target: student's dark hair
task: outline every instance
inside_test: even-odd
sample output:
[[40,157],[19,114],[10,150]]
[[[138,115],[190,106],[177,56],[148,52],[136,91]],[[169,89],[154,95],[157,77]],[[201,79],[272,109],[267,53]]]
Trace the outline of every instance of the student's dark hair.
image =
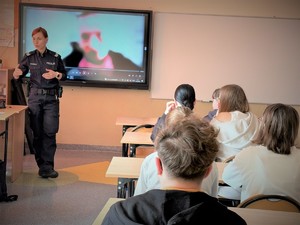
[[234,84],[231,84],[221,87],[220,91],[220,95],[219,97],[220,101],[219,112],[228,112],[239,111],[243,113],[249,112],[249,104],[246,95],[244,91],[239,85]]
[[196,179],[203,178],[208,168],[212,163],[214,161],[219,148],[216,138],[218,132],[207,122],[199,118],[193,114],[190,115],[167,126],[159,133],[155,141],[155,148],[165,168],[171,176],[186,179]]
[[289,155],[292,145],[293,147],[298,134],[299,124],[299,115],[297,111],[291,106],[279,103],[273,104],[266,107],[263,114],[261,124],[262,122],[257,138],[253,142],[260,145],[266,146],[270,150],[276,153],[281,154]]
[[48,38],[48,34],[46,30],[45,29],[41,27],[39,27],[35,28],[32,32],[32,36],[33,36],[38,33],[41,32],[45,38]]
[[184,106],[189,108],[193,110],[194,109],[194,105],[196,98],[194,87],[189,84],[180,84],[176,89],[174,95],[174,99],[178,102]]

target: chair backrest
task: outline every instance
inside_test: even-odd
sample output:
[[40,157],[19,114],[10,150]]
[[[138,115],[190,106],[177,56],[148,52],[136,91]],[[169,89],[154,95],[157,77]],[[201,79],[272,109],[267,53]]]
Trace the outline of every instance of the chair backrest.
[[227,158],[224,160],[223,161],[224,163],[228,163],[232,161],[235,157],[235,155],[231,156]]
[[261,209],[270,210],[281,211],[296,212],[300,213],[300,205],[297,201],[292,198],[288,196],[274,195],[263,195],[262,194],[258,195],[252,196],[240,203],[237,207],[242,208],[246,208]]
[[[134,132],[139,130],[140,131],[145,131],[147,130],[148,133],[150,131],[146,129],[154,128],[153,127],[155,126],[151,124],[140,124],[142,125],[138,125],[132,128],[131,131]],[[152,130],[153,129],[149,130],[152,131]]]

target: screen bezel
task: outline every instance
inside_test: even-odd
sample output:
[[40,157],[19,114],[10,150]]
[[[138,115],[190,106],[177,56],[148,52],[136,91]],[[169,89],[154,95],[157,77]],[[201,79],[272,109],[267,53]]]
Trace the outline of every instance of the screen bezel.
[[[61,81],[61,85],[76,86],[98,87],[109,88],[134,89],[150,90],[151,71],[152,73],[152,36],[153,12],[150,10],[144,10],[122,9],[109,8],[87,7],[72,6],[58,5],[42,4],[26,3],[20,3],[19,8],[19,61],[23,58],[25,53],[22,46],[23,45],[24,29],[22,21],[24,11],[26,7],[43,8],[47,9],[68,10],[80,10],[96,12],[124,13],[137,14],[135,15],[141,14],[145,16],[144,42],[144,46],[146,46],[147,50],[144,54],[144,64],[145,78],[144,82],[105,81],[93,80],[84,80],[86,79],[78,80],[72,80],[68,79],[65,81]],[[28,77],[23,79],[29,79]]]

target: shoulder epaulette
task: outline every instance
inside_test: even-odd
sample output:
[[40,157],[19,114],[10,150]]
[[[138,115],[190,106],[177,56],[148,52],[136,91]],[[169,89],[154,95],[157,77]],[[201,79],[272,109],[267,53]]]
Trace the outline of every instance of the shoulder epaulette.
[[59,57],[60,55],[57,53],[48,49],[48,52],[55,57]]
[[32,55],[35,51],[29,51],[31,52],[26,52],[25,55],[28,56]]

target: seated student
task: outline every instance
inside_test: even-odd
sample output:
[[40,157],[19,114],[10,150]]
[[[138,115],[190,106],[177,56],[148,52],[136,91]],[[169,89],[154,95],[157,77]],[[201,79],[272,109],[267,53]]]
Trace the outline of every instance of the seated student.
[[217,157],[217,161],[223,161],[228,158],[235,155],[242,149],[250,145],[252,140],[257,136],[259,125],[259,121],[256,115],[255,115],[249,111],[249,104],[246,96],[243,89],[239,86],[234,84],[224,85],[220,90],[218,114],[212,119],[210,123],[219,130],[217,139],[220,144],[220,148]]
[[[141,166],[140,174],[135,189],[134,195],[142,194],[152,189],[159,189],[160,187],[159,177],[156,170],[155,161],[157,157],[157,152],[153,152],[145,158]],[[204,179],[201,186],[203,191],[204,191],[211,196],[217,197],[218,189],[218,169],[214,161],[211,173]],[[165,126],[178,122],[182,119],[187,117],[193,114],[193,112],[190,108],[182,106],[183,107],[178,107],[167,114],[165,121]]]
[[206,116],[203,117],[203,119],[207,121],[211,121],[217,114],[218,110],[218,101],[220,90],[220,88],[216,88],[218,89],[215,89],[212,95],[213,103],[212,101],[212,106],[213,110],[209,112]]
[[166,115],[171,111],[177,107],[180,106],[184,106],[189,108],[193,111],[196,100],[194,87],[188,84],[180,84],[176,89],[174,95],[174,100],[166,103],[166,108],[164,114],[160,117],[159,117],[157,122],[154,127],[151,136],[151,140],[154,141],[156,136],[160,129],[164,127]]
[[241,201],[255,194],[273,194],[290,196],[300,203],[300,150],[294,146],[298,134],[299,124],[299,115],[295,109],[289,105],[279,104],[273,104],[266,107],[262,117],[262,123],[257,138],[253,141],[256,145],[247,147],[237,154],[233,160],[225,168],[222,176],[224,181],[232,187],[241,192]]
[[102,225],[109,225],[124,224],[128,225],[139,224],[180,224],[184,225],[197,224],[213,224],[234,225],[247,223],[240,216],[223,205],[215,198],[208,195],[202,191],[199,185],[202,181],[210,172],[214,160],[218,151],[218,144],[216,140],[217,133],[210,124],[194,116],[190,116],[181,120],[177,123],[165,127],[158,135],[155,141],[155,147],[158,153],[156,160],[156,165],[161,184],[161,189],[154,189],[140,195],[131,197],[113,204],[110,208],[103,221]]

